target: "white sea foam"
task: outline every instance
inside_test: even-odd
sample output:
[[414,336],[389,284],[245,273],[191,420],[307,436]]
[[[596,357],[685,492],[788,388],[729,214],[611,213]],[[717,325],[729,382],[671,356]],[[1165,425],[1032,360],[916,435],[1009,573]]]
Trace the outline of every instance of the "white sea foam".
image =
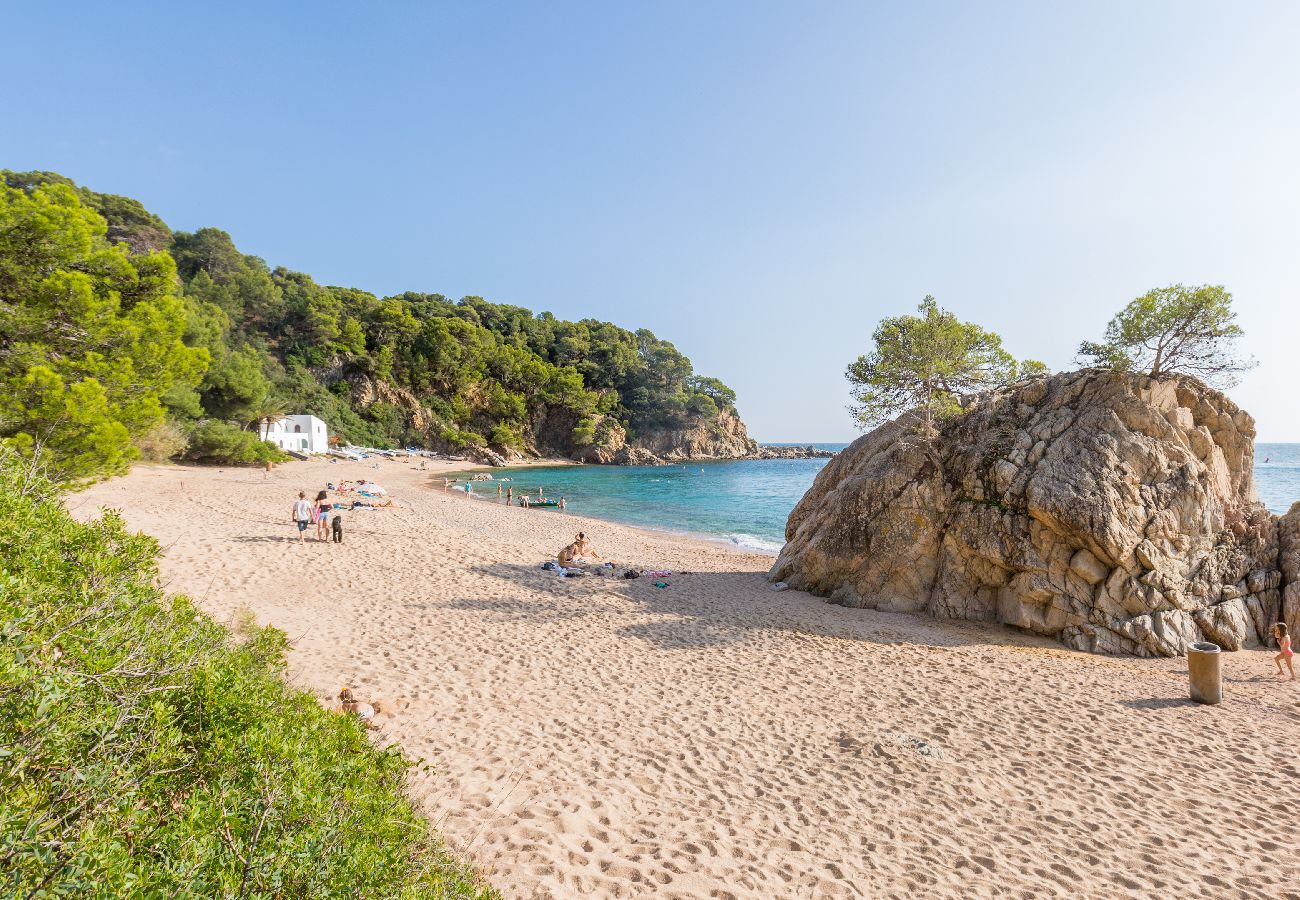
[[748,534],[741,533],[727,535],[728,540],[733,544],[746,549],[768,554],[777,555],[781,550],[784,543]]

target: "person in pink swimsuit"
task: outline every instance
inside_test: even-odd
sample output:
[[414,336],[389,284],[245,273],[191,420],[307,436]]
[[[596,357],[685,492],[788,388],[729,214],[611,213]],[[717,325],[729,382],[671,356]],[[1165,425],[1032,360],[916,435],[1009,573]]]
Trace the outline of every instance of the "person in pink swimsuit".
[[1282,662],[1285,662],[1290,673],[1290,680],[1296,680],[1295,672],[1292,661],[1293,653],[1290,637],[1286,625],[1279,622],[1274,625],[1273,633],[1278,643],[1280,651],[1274,658],[1279,676],[1283,675]]

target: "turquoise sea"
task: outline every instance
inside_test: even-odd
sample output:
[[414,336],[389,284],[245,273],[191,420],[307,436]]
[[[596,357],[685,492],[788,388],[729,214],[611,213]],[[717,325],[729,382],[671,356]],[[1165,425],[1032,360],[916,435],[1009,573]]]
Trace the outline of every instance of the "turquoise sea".
[[[757,460],[648,467],[566,466],[491,470],[495,478],[510,477],[516,496],[543,488],[548,497],[565,496],[569,511],[628,524],[719,539],[755,551],[775,553],[782,547],[786,518],[828,459],[802,460]],[[1300,497],[1300,444],[1258,444],[1256,450],[1256,481],[1260,498],[1273,512],[1283,512]],[[475,486],[478,495],[490,497],[496,491],[489,483]],[[839,450],[846,444],[813,444],[824,449]],[[537,510],[538,515],[556,514],[550,510]]]

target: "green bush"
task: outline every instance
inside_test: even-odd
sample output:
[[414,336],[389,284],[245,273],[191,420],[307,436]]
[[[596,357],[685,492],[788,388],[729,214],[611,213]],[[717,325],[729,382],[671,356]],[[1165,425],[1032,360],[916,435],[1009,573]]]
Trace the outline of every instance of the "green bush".
[[179,456],[189,447],[188,438],[184,431],[173,422],[167,421],[155,426],[135,441],[141,459],[151,462],[162,462]]
[[218,420],[208,420],[196,426],[191,433],[189,448],[185,457],[192,460],[227,464],[255,464],[285,460],[289,457],[276,446],[258,438],[255,433]]
[[492,446],[505,449],[522,449],[524,444],[519,425],[501,422],[493,428],[488,443]]
[[570,438],[574,446],[579,447],[585,447],[594,444],[596,436],[596,423],[591,417],[583,417],[573,429]]
[[357,719],[325,710],[310,695],[290,689],[280,677],[287,640],[275,629],[248,628],[239,640],[182,598],[168,598],[156,586],[158,545],[148,536],[129,534],[114,511],[87,525],[72,520],[49,484],[0,459],[0,773],[0,893],[7,897],[490,898],[496,895],[450,858],[402,792],[407,764],[396,749],[374,749]]
[[452,449],[482,448],[487,443],[483,437],[477,433],[450,428],[446,428],[442,431],[440,436]]

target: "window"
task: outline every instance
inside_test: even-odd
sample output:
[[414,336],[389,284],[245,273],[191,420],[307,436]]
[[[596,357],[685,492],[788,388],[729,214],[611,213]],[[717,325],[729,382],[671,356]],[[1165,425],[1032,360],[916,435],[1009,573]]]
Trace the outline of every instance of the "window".
[[301,433],[302,429],[301,430],[301,425],[295,425],[294,428],[295,433]]

